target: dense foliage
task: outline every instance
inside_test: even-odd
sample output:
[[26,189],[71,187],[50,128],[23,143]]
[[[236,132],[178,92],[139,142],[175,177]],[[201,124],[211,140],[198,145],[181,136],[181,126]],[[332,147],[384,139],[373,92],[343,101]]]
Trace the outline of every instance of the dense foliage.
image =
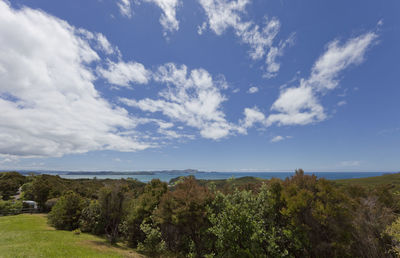
[[84,232],[107,236],[111,243],[122,241],[150,256],[209,257],[397,257],[400,253],[400,194],[391,185],[371,186],[337,183],[304,174],[303,170],[297,170],[293,176],[284,180],[275,179],[265,180],[247,178],[211,181],[197,180],[193,177],[180,178],[175,180],[168,185],[160,180],[153,180],[145,185],[133,180],[88,180],[84,183],[71,181],[52,176],[36,176],[28,178],[23,188],[25,197],[30,196],[45,207],[51,208],[48,222],[57,228],[73,230],[79,228]]
[[8,200],[12,196],[17,194],[19,187],[27,181],[26,177],[16,172],[3,172],[1,173],[0,174],[0,195],[4,200]]
[[50,225],[54,226],[56,229],[73,230],[79,227],[79,222],[81,215],[83,209],[85,205],[85,201],[81,196],[77,194],[72,191],[70,191],[60,197],[56,204],[52,208],[52,209],[48,216],[48,220]]

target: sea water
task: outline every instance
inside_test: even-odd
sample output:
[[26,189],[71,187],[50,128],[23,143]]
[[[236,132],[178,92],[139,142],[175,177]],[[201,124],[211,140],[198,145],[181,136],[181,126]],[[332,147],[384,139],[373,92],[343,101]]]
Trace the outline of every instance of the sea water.
[[[110,175],[96,175],[95,171],[92,175],[70,175],[53,172],[49,173],[50,174],[57,174],[64,178],[74,179],[83,178],[92,178],[105,179],[107,178],[112,179],[131,178],[136,179],[143,182],[148,182],[155,178],[162,180],[160,181],[168,182],[172,179],[177,177],[193,175],[198,179],[204,179],[208,180],[221,179],[238,178],[248,176],[261,178],[266,179],[276,178],[283,179],[294,175],[294,172],[203,172],[191,173],[179,172],[175,173],[167,172],[155,172],[154,174],[144,175],[120,175],[116,174]],[[330,180],[341,179],[361,178],[368,177],[380,176],[389,172],[318,172],[312,173],[306,172],[305,174],[309,175],[313,174],[320,178],[325,178]]]

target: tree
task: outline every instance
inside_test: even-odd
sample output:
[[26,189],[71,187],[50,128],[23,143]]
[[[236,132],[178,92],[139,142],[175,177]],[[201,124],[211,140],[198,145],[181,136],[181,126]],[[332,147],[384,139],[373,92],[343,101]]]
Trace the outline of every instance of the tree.
[[85,205],[84,199],[79,195],[72,191],[69,191],[62,196],[61,196],[57,202],[53,207],[51,211],[48,216],[48,220],[50,225],[54,226],[56,229],[73,230],[79,227],[79,220],[83,209]]
[[211,203],[212,199],[212,195],[206,187],[198,185],[195,178],[193,176],[184,178],[181,182],[177,184],[174,190],[166,193],[161,199],[159,206],[154,212],[154,219],[156,224],[160,226],[163,237],[169,249],[178,252],[182,252],[187,255],[190,252],[194,252],[199,256],[204,255],[211,245],[209,240],[213,237],[206,231],[210,225],[207,216],[207,205]]
[[124,216],[123,204],[125,199],[125,194],[127,189],[123,185],[117,184],[113,185],[104,187],[100,190],[99,198],[99,202],[101,209],[101,216],[105,223],[105,231],[108,238],[111,244],[115,244],[118,238],[119,234],[119,226]]
[[283,257],[291,255],[290,250],[294,244],[298,243],[289,227],[285,227],[277,223],[274,204],[271,194],[267,186],[263,185],[257,195],[248,190],[241,191],[237,190],[230,194],[226,194],[218,193],[210,208],[210,213],[209,218],[213,226],[209,230],[216,238],[216,253],[218,257]]
[[154,179],[146,185],[142,194],[137,198],[130,201],[127,209],[128,213],[126,218],[123,223],[124,234],[130,246],[136,247],[139,242],[143,242],[146,237],[145,232],[141,229],[141,225],[144,220],[149,221],[152,214],[154,210],[159,204],[161,197],[167,192],[168,188],[166,183],[162,182],[158,179]]
[[351,247],[353,239],[351,233],[353,229],[351,221],[351,204],[349,200],[333,183],[323,179],[319,179],[314,175],[310,176],[304,174],[304,170],[296,170],[295,175],[285,180],[283,184],[282,198],[284,205],[281,209],[282,214],[290,219],[291,225],[297,229],[298,238],[301,239],[304,250],[304,255],[315,257],[346,257],[351,256]]
[[0,196],[2,196],[4,200],[7,200],[14,195],[16,195],[20,186],[24,184],[27,181],[25,177],[17,172],[1,172],[0,175]]

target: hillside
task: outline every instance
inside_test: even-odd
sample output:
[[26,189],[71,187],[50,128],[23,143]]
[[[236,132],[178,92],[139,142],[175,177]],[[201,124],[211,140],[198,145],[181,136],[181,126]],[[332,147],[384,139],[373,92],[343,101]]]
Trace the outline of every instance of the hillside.
[[380,176],[374,177],[361,178],[349,179],[344,179],[336,180],[334,181],[340,185],[360,185],[368,187],[374,187],[380,185],[392,185],[392,189],[396,191],[400,190],[400,173],[397,173],[393,174],[388,174]]

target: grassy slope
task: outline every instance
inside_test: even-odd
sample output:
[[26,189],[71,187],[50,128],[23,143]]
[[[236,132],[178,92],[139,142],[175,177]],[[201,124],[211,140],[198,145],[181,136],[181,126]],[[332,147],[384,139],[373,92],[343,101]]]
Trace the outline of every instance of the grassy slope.
[[25,214],[21,215],[0,217],[0,257],[142,257],[131,250],[120,247],[112,247],[102,238],[88,234],[84,234],[76,235],[69,231],[56,230],[50,227],[46,224],[47,220],[46,216],[40,214],[32,215]]
[[370,187],[372,187],[380,185],[385,185],[389,184],[393,186],[393,190],[400,190],[400,173],[397,173],[393,174],[388,174],[380,176],[374,177],[361,178],[351,179],[344,179],[336,180],[334,181],[340,185],[350,185],[348,184],[360,185]]

